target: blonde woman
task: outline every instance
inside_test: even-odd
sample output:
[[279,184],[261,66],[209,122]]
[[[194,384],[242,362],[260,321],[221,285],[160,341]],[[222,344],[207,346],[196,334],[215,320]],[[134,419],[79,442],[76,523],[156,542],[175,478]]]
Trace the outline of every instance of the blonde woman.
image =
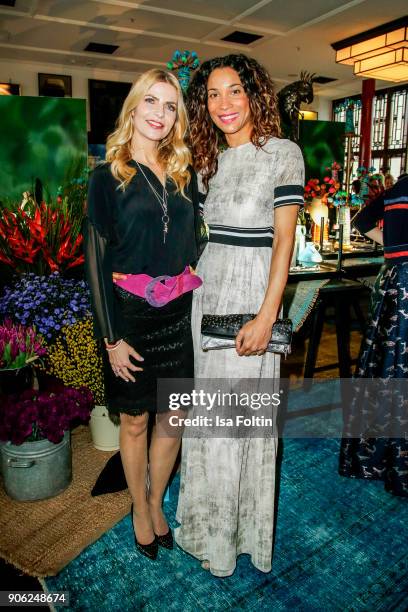
[[384,175],[384,189],[389,189],[395,184],[395,180],[393,176],[389,173]]
[[[158,378],[193,377],[193,354],[190,321],[192,290],[202,282],[190,272],[190,266],[197,258],[195,231],[198,214],[194,196],[196,179],[190,168],[190,153],[184,141],[187,125],[187,119],[181,91],[177,79],[170,73],[155,69],[143,74],[133,85],[120,113],[116,129],[107,140],[106,163],[96,168],[90,177],[86,226],[86,269],[92,297],[96,336],[104,340],[104,367],[106,398],[110,413],[120,415],[120,452],[129,490],[133,500],[131,513],[137,550],[152,560],[157,557],[158,545],[173,548],[172,534],[162,511],[162,497],[179,449],[179,438],[158,437],[154,427],[149,451],[147,447],[147,429],[149,413],[156,413],[156,383]],[[121,273],[123,279],[113,283],[112,272]]]

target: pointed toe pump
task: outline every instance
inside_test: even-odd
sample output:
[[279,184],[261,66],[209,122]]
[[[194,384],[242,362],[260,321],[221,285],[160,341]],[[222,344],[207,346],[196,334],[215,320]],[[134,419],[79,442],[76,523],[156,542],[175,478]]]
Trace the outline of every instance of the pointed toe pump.
[[[158,540],[156,536],[154,538],[152,542],[148,544],[142,544],[138,542],[135,531],[133,521],[133,503],[131,506],[130,516],[132,524],[136,549],[143,555],[151,560],[156,560],[158,552]],[[165,537],[169,534],[165,534],[167,535],[161,537]]]
[[159,546],[163,547],[170,550],[173,549],[173,537],[171,529],[169,528],[168,532],[166,534],[162,535],[156,535],[156,539]]

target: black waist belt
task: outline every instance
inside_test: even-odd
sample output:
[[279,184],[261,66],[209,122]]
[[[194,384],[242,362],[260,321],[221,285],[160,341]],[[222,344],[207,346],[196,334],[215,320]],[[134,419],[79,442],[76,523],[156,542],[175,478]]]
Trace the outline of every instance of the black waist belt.
[[254,228],[241,228],[223,225],[209,224],[209,242],[235,246],[252,247],[272,247],[274,231],[272,227]]

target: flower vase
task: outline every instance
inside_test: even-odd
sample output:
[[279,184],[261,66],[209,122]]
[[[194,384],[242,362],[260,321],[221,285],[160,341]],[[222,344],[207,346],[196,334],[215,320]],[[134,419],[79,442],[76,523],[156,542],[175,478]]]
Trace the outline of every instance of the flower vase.
[[294,246],[292,255],[291,266],[289,267],[295,267],[298,263],[299,253],[304,249],[306,241],[306,226],[298,223],[296,227],[295,238]]
[[8,495],[13,499],[20,501],[31,501],[44,499],[56,496],[67,488],[72,479],[72,457],[70,441],[70,432],[66,431],[62,440],[56,444],[46,439],[25,442],[20,445],[15,445],[8,441],[1,445],[1,461],[4,487]]
[[182,88],[183,92],[186,92],[188,88],[190,80],[190,74],[191,70],[190,66],[182,66],[178,68],[178,79]]
[[339,206],[338,223],[343,225],[343,246],[350,246],[351,242],[351,232],[350,211],[350,207],[342,205],[344,206]]
[[53,375],[47,373],[43,371],[36,367],[35,373],[36,381],[36,388],[41,391],[48,391],[53,389],[57,385],[61,385],[61,381],[60,381]]
[[345,127],[345,134],[349,136],[354,136],[355,134],[355,129],[353,112],[354,108],[349,106],[346,110],[345,115],[346,122]]
[[7,369],[0,369],[0,394],[9,395],[21,392],[32,387],[33,383],[33,371],[30,365],[21,368]]
[[111,420],[106,406],[96,406],[91,410],[90,425],[91,434],[94,446],[97,450],[108,451],[119,450],[119,438],[120,426]]

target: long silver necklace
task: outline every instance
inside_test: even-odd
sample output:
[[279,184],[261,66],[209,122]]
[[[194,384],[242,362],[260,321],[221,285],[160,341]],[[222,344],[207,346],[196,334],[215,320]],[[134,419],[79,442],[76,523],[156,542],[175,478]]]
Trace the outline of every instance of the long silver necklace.
[[158,201],[161,207],[163,213],[161,218],[163,225],[163,244],[165,244],[168,231],[169,220],[167,198],[167,192],[164,184],[163,189],[163,193],[162,197],[151,183],[137,160],[136,162],[137,166],[141,173],[144,177],[150,188],[153,193]]

